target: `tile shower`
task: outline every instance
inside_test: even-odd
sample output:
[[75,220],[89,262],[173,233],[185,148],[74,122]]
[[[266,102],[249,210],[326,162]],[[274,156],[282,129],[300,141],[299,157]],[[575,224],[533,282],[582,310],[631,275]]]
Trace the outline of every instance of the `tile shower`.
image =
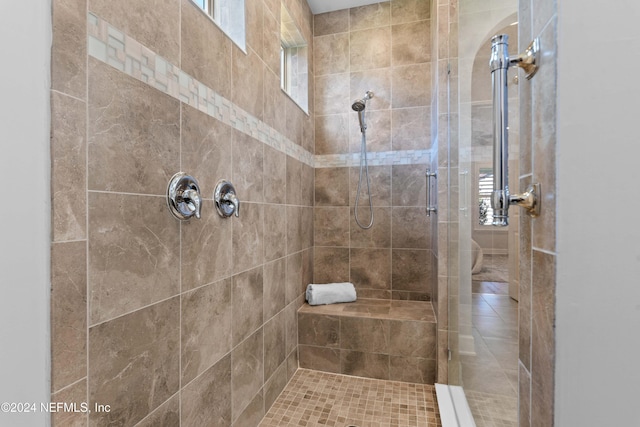
[[[141,25],[124,2],[54,2],[53,108],[54,210],[52,319],[53,327],[53,396],[110,404],[116,409],[109,414],[91,415],[90,424],[182,421],[185,426],[212,419],[223,424],[256,424],[298,367],[297,313],[305,283],[352,279],[362,297],[389,300],[431,301],[436,271],[435,222],[424,217],[425,189],[424,169],[435,160],[431,151],[431,3],[416,1],[394,1],[311,17],[305,2],[287,2],[304,35],[315,46],[310,76],[311,116],[307,116],[280,92],[277,75],[278,10],[274,2],[247,2],[248,46],[246,56],[186,0],[146,13]],[[220,220],[210,208],[202,220],[178,225],[166,212],[163,196],[167,178],[179,169],[198,177],[206,199],[218,178],[231,177],[243,202],[243,215],[233,222]],[[355,197],[357,127],[349,110],[350,100],[370,88],[376,92],[368,118],[376,223],[370,231],[357,230],[350,215]],[[429,358],[418,370],[426,383],[435,381],[435,317],[431,316]],[[133,348],[129,342],[138,336],[149,338]],[[84,32],[90,36],[88,46],[78,42]],[[202,49],[214,39],[217,49]],[[224,393],[211,394],[213,384]]]
[[[53,425],[178,425],[257,425],[298,368],[298,312],[306,283],[351,280],[362,297],[410,303],[432,301],[440,345],[429,366],[429,377],[446,383],[446,363],[434,364],[446,349],[447,281],[447,242],[438,239],[446,217],[425,218],[425,168],[445,170],[445,133],[436,131],[446,113],[442,101],[443,52],[432,52],[431,46],[452,35],[443,28],[457,25],[454,2],[399,0],[313,16],[304,0],[283,0],[310,46],[309,116],[279,90],[280,1],[246,1],[247,53],[242,52],[188,0],[153,1],[53,0],[52,94],[52,400],[110,404],[114,410],[107,414],[54,414]],[[349,106],[367,90],[376,92],[367,115],[375,226],[365,232],[353,221],[359,142],[357,119]],[[179,224],[166,209],[164,195],[169,177],[181,169],[198,178],[206,201],[202,220]],[[521,399],[529,399],[528,380],[536,393],[530,404],[547,417],[550,412],[548,376],[535,374],[554,365],[526,354],[521,355]],[[216,182],[223,177],[233,181],[243,204],[241,217],[225,221],[216,215],[211,197]],[[545,251],[521,252],[530,267],[553,275],[553,249],[545,237],[535,245]],[[523,339],[548,342],[550,331],[544,317],[535,317]],[[534,293],[532,304],[550,304]],[[448,18],[440,29],[435,12]],[[441,208],[448,202],[440,186]],[[534,22],[538,33],[548,21]],[[551,228],[553,219],[545,218],[542,226]],[[530,155],[546,152],[531,146]]]

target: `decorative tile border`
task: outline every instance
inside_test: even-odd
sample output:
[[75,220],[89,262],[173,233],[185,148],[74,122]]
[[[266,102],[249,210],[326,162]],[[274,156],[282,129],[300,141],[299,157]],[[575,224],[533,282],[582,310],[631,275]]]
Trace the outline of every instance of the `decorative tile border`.
[[287,138],[257,118],[253,116],[181,70],[134,39],[120,31],[95,15],[88,13],[88,51],[89,55],[153,87],[174,98],[179,100],[268,145],[310,166],[314,166],[314,155]]
[[[394,165],[425,164],[429,164],[431,160],[431,150],[406,150],[402,151],[367,152],[367,162],[371,166]],[[360,153],[346,153],[348,154],[320,155],[315,156],[315,168],[321,168],[346,167],[359,166],[360,158]]]
[[[185,103],[262,142],[310,166],[319,168],[359,166],[360,153],[315,156],[260,120],[184,72],[180,68],[166,60],[97,16],[89,12],[88,17],[88,51],[89,55],[166,94]],[[429,164],[431,155],[431,150],[407,150],[403,151],[368,152],[368,162],[370,166],[414,164]]]

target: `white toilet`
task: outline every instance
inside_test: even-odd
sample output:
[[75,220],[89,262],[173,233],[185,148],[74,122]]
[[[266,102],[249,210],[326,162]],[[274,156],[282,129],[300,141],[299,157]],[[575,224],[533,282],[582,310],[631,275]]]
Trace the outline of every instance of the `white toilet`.
[[483,250],[476,241],[472,239],[471,241],[472,249],[472,274],[476,274],[482,272],[483,256]]

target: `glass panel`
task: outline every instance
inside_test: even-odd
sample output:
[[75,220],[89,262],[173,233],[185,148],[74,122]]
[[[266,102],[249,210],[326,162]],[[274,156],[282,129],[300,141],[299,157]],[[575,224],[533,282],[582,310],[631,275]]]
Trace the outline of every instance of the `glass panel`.
[[[518,285],[517,257],[518,209],[510,209],[510,226],[503,228],[492,227],[491,193],[493,189],[492,104],[491,76],[489,68],[490,40],[493,35],[504,33],[509,34],[509,51],[512,56],[518,53],[517,0],[502,0],[498,2],[484,2],[461,0],[459,4],[457,59],[458,79],[452,78],[452,91],[458,98],[451,98],[451,110],[457,113],[456,120],[449,120],[452,125],[449,151],[453,156],[449,164],[451,178],[459,183],[450,187],[449,232],[449,341],[452,356],[448,366],[448,384],[462,386],[476,421],[481,419],[477,410],[482,407],[484,421],[488,424],[517,426],[517,388],[518,351],[517,294],[510,295]],[[518,186],[518,142],[519,125],[517,69],[510,69],[509,74],[509,179],[513,188]],[[496,414],[502,414],[499,418],[488,419]]]

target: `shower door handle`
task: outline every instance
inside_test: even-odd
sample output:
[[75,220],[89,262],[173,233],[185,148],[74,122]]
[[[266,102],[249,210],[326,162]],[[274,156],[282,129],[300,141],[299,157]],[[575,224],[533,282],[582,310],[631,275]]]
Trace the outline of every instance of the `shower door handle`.
[[508,226],[509,205],[517,205],[523,207],[531,217],[537,217],[540,212],[540,184],[535,184],[529,187],[525,193],[513,195],[509,193],[508,178],[508,99],[507,72],[510,66],[517,65],[525,70],[527,79],[531,79],[539,68],[535,58],[539,55],[540,46],[537,38],[530,44],[525,53],[511,58],[508,53],[508,34],[495,35],[491,40],[491,50],[490,65],[492,86],[493,122],[493,167],[494,181],[491,202],[493,213],[493,226]]
[[431,179],[437,179],[437,172],[431,172],[430,169],[426,169],[426,214],[428,217],[431,216],[431,213],[437,213],[437,207],[431,205]]

